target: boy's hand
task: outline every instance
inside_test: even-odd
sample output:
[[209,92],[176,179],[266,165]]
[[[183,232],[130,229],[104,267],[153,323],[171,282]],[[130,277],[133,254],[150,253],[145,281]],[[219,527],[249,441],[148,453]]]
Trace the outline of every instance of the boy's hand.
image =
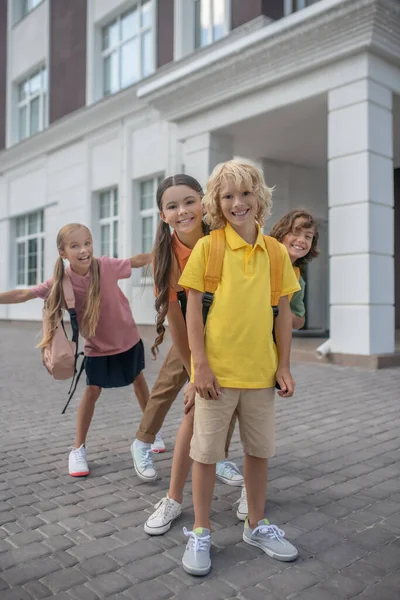
[[190,382],[185,386],[184,391],[184,414],[188,414],[188,413],[194,404],[195,400],[196,389],[193,383]]
[[279,384],[281,389],[277,392],[279,396],[285,398],[292,397],[294,393],[295,383],[293,378],[290,372],[289,368],[281,368],[279,367],[276,373],[276,379]]
[[221,393],[221,389],[215,376],[208,364],[204,364],[195,368],[194,384],[197,392],[203,399],[208,400],[212,399],[217,400]]

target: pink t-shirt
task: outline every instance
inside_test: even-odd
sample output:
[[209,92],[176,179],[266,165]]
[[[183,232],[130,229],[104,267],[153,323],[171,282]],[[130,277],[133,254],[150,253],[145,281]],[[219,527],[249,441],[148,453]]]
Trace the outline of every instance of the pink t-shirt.
[[[131,277],[131,264],[130,259],[117,259],[104,256],[98,259],[100,267],[100,287],[101,301],[99,322],[97,327],[95,336],[86,338],[84,352],[86,356],[105,356],[118,354],[128,350],[141,339],[135,323],[128,300],[119,287],[118,280]],[[84,305],[88,294],[90,282],[90,271],[84,276],[79,275],[68,267],[67,271],[71,280],[75,297],[75,306],[79,324],[84,314]],[[32,293],[39,298],[46,299],[52,286],[53,277],[45,282],[32,288]]]

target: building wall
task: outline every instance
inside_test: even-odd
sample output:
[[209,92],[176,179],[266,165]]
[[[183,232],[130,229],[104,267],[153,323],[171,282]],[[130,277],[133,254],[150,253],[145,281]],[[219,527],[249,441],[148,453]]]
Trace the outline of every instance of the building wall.
[[0,150],[4,148],[6,144],[6,95],[7,73],[7,0],[0,0]]
[[50,93],[49,122],[52,123],[86,104],[86,30],[87,4],[86,0],[70,0],[64,3],[57,0],[50,0],[50,56],[49,73]]

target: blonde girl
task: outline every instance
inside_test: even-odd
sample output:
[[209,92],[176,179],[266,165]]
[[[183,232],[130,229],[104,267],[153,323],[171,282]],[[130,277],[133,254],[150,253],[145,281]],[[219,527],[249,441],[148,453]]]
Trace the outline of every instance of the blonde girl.
[[[75,445],[69,455],[69,474],[75,477],[86,476],[90,473],[86,458],[86,439],[96,404],[103,388],[121,387],[132,384],[142,410],[146,407],[149,394],[148,386],[143,375],[144,363],[144,348],[127,300],[118,284],[118,280],[130,277],[132,269],[149,263],[149,255],[140,255],[127,259],[119,259],[103,256],[97,259],[93,254],[93,242],[90,230],[82,224],[74,223],[64,226],[59,232],[57,238],[58,257],[55,265],[53,277],[45,282],[29,289],[19,289],[0,294],[0,304],[20,303],[36,298],[45,299],[49,310],[49,330],[38,346],[43,347],[49,345],[66,306],[63,291],[63,279],[66,273],[71,281],[75,297],[75,304],[80,331],[85,338],[84,361],[86,376],[86,388],[78,409]],[[64,267],[64,259],[69,261],[69,267]]]

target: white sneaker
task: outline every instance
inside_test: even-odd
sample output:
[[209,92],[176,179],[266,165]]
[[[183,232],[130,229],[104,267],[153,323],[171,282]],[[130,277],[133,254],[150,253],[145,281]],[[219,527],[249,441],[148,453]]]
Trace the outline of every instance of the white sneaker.
[[236,486],[238,487],[243,485],[244,479],[237,466],[234,462],[224,460],[218,462],[216,466],[216,475],[222,482],[232,486]]
[[83,444],[78,448],[72,450],[69,455],[69,475],[75,477],[83,477],[89,475],[89,470],[88,465],[86,461],[86,449]]
[[151,449],[153,453],[161,453],[165,452],[166,449],[165,444],[162,437],[160,432],[156,434],[154,443],[151,445]]
[[144,531],[150,535],[161,535],[169,530],[174,520],[180,516],[182,512],[182,508],[181,504],[170,498],[167,496],[161,499],[154,507],[156,510],[147,520],[144,526]]
[[131,446],[131,450],[134,466],[135,471],[139,478],[143,481],[148,482],[153,481],[157,479],[157,472],[154,467],[152,455],[152,451],[150,446],[144,447],[138,445],[138,440],[134,440]]
[[245,521],[248,515],[248,509],[247,494],[246,489],[244,484],[242,487],[241,497],[234,503],[239,505],[236,514],[237,518],[242,521]]

